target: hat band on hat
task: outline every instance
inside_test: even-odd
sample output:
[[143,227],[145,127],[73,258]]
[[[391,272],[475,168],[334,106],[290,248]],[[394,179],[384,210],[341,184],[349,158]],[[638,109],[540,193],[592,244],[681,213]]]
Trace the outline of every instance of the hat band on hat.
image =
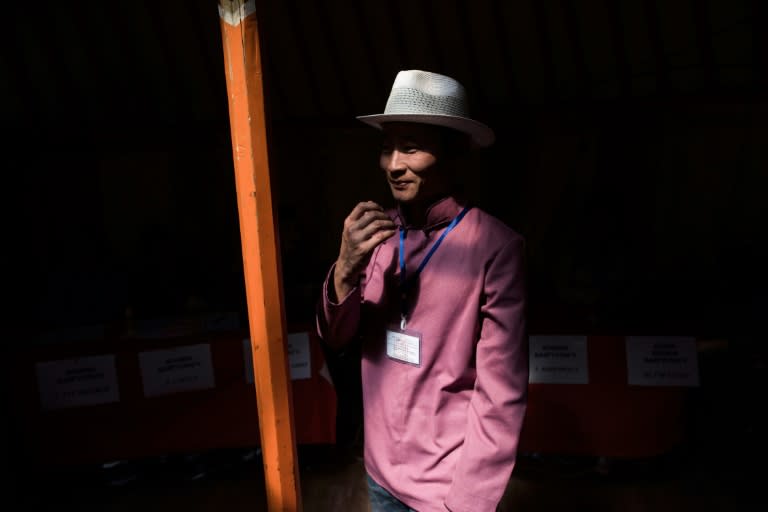
[[417,89],[409,88],[398,88],[392,90],[386,105],[384,114],[422,114],[451,116],[462,117],[468,117],[466,103],[462,99],[451,96],[439,96],[427,94]]

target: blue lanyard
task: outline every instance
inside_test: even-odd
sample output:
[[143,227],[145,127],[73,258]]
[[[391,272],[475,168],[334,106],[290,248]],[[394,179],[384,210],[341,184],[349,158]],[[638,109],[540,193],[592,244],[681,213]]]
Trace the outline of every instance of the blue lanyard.
[[[406,228],[400,227],[400,234],[399,251],[400,273],[401,307],[401,329],[405,330],[405,294],[408,287],[408,283],[406,274],[405,249]],[[450,231],[454,229],[472,207],[467,206],[456,216],[446,228],[438,239],[432,246],[416,270],[412,279],[415,279],[421,272],[443,241]]]

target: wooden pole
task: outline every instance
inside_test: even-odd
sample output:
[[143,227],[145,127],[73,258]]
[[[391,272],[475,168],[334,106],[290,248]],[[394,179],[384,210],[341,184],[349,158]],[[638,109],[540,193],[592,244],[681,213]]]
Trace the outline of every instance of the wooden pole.
[[268,511],[301,511],[291,390],[287,359],[285,322],[279,254],[272,203],[267,146],[260,50],[255,0],[219,0],[219,12],[223,41],[224,57],[243,259],[261,443],[264,466]]

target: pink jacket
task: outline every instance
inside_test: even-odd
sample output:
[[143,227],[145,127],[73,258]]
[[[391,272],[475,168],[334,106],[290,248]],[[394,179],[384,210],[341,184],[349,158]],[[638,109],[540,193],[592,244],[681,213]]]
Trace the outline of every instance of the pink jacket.
[[[364,409],[365,465],[370,476],[408,506],[420,511],[492,512],[502,496],[514,465],[527,401],[528,365],[525,325],[524,239],[497,219],[478,208],[472,208],[444,240],[418,277],[418,284],[409,290],[407,330],[421,333],[421,360],[419,366],[394,360],[386,354],[386,329],[399,323],[401,308],[399,288],[399,238],[394,236],[376,248],[359,287],[335,304],[328,299],[327,287],[332,285],[333,268],[326,281],[317,320],[319,337],[331,346],[338,347],[357,339],[362,343],[362,378]],[[432,205],[425,229],[408,229],[405,242],[406,275],[412,275],[432,245],[463,206],[451,197]],[[402,220],[395,210],[388,213],[401,226]]]

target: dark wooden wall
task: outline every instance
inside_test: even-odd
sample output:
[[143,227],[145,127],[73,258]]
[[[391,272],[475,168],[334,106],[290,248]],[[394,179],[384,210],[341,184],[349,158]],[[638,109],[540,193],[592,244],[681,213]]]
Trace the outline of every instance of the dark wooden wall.
[[[478,118],[496,128],[499,143],[479,156],[480,166],[467,170],[468,186],[482,204],[526,236],[530,253],[532,329],[539,332],[676,333],[704,336],[752,336],[765,305],[766,207],[761,195],[766,186],[765,8],[760,1],[551,1],[344,2],[337,0],[260,2],[273,172],[282,247],[288,321],[307,322],[326,269],[335,257],[342,218],[359,199],[388,200],[376,166],[376,137],[353,116],[381,111],[397,69],[420,68],[452,74],[466,83]],[[128,305],[143,317],[175,315],[193,309],[242,310],[244,297],[222,58],[216,1],[102,2],[36,4],[34,9],[12,8],[2,38],[2,117],[10,136],[4,156],[8,187],[14,328],[22,332],[119,321]]]

